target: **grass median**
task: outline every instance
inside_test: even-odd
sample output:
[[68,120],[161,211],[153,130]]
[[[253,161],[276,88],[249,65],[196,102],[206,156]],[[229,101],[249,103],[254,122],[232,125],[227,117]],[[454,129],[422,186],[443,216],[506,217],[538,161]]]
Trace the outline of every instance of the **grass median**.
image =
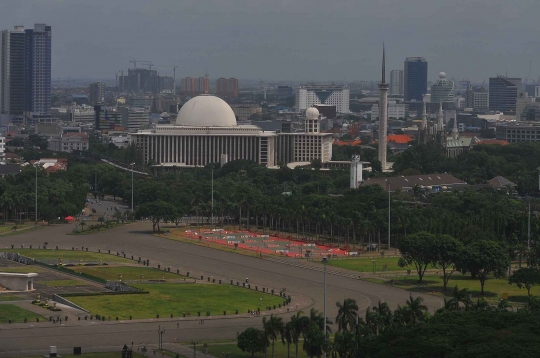
[[26,248],[24,249],[0,249],[0,252],[16,252],[24,256],[33,258],[39,261],[42,260],[58,262],[59,258],[65,261],[72,261],[93,262],[100,261],[104,262],[127,263],[133,263],[133,261],[126,258],[104,253],[89,252],[80,250],[64,250],[42,249],[32,249]]
[[[399,258],[371,258],[367,258],[341,259],[336,259],[332,258],[328,261],[328,265],[340,268],[352,270],[360,272],[372,272],[393,271],[403,271],[407,270],[407,267],[403,268],[398,266]],[[386,265],[386,268],[383,267]]]
[[[208,353],[216,357],[224,356],[223,353],[231,353],[226,357],[233,358],[251,358],[251,353],[246,352],[242,352],[234,342],[230,344],[209,344],[207,348],[208,348]],[[287,350],[287,345],[282,344],[278,339],[275,344],[275,357],[288,357]],[[267,349],[267,356],[263,353],[258,353],[254,354],[253,358],[261,358],[266,356],[271,357],[272,348],[271,344]],[[307,358],[308,356],[303,350],[302,346],[303,342],[300,340],[298,350],[298,358]],[[290,346],[290,357],[295,357],[295,347],[292,343]],[[203,352],[204,348],[198,345],[197,350]]]
[[141,279],[142,274],[144,280],[159,280],[163,279],[168,280],[175,280],[186,278],[185,276],[152,268],[136,266],[77,266],[73,267],[68,267],[77,273],[79,272],[106,280],[118,280],[121,273],[123,281],[137,280]]
[[149,294],[106,295],[100,296],[80,296],[68,297],[69,300],[95,314],[126,319],[131,315],[133,319],[154,318],[159,314],[160,317],[168,317],[172,314],[176,317],[189,313],[193,316],[197,316],[197,312],[201,311],[201,316],[206,316],[207,310],[212,315],[222,315],[225,310],[227,315],[234,314],[237,309],[239,313],[245,313],[250,309],[257,309],[261,303],[261,309],[268,306],[283,304],[284,299],[280,297],[226,284],[174,284],[137,284],[133,286],[149,291]]
[[10,321],[13,323],[20,322],[24,322],[25,317],[29,321],[36,321],[36,318],[42,318],[41,316],[12,304],[0,304],[0,323],[7,323]]
[[[448,283],[448,289],[444,292],[442,276],[431,275],[423,277],[423,283],[419,285],[417,276],[398,276],[392,277],[392,274],[387,274],[385,278],[368,278],[367,281],[392,285],[392,280],[394,286],[406,289],[415,292],[429,292],[444,296],[451,296],[453,288],[457,285],[459,289],[468,289],[473,297],[481,297],[480,292],[480,283],[478,279],[472,279],[469,275],[453,274]],[[510,285],[507,278],[496,279],[490,277],[485,284],[483,297],[491,301],[495,302],[503,298],[503,293],[509,294],[509,301],[523,303],[527,302],[527,293],[526,289],[520,289],[515,285]],[[533,287],[530,293],[534,296],[540,295],[540,287]]]

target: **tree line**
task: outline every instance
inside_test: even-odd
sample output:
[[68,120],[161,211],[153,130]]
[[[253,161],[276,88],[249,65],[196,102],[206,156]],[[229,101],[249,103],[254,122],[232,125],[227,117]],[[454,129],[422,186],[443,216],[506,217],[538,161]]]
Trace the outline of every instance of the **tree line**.
[[[275,315],[263,319],[261,328],[250,327],[237,335],[237,346],[244,352],[250,353],[252,357],[257,353],[274,356],[276,342],[287,346],[287,357],[297,357],[300,348],[310,357],[320,357],[324,354],[328,357],[350,358],[357,357],[456,357],[473,355],[481,357],[507,357],[500,352],[520,351],[521,342],[527,341],[533,344],[525,350],[532,353],[540,347],[540,342],[535,338],[540,329],[538,322],[540,315],[540,300],[514,312],[506,300],[502,300],[495,306],[489,305],[483,298],[473,301],[467,289],[461,290],[456,286],[450,299],[446,300],[443,307],[430,314],[421,297],[410,296],[404,305],[400,305],[392,311],[386,302],[381,302],[365,311],[364,317],[360,317],[359,308],[355,300],[350,298],[336,304],[338,311],[335,321],[336,332],[332,335],[331,322],[327,320],[327,331],[323,332],[324,318],[318,311],[311,309],[309,316],[299,311],[286,322],[283,318]],[[514,339],[514,334],[523,334],[518,341]]]

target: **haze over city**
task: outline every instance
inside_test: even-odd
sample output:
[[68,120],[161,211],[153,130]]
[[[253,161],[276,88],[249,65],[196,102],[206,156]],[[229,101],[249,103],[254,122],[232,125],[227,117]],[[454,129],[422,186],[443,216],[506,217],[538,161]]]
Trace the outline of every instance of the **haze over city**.
[[[384,40],[387,50],[387,69],[402,69],[405,56],[423,56],[430,62],[428,78],[435,81],[440,70],[452,77],[481,81],[499,73],[527,79],[531,66],[531,78],[538,78],[540,66],[540,50],[535,32],[540,3],[534,0],[446,1],[415,0],[407,1],[388,0],[378,1],[343,0],[334,2],[317,0],[275,1],[140,1],[90,1],[69,0],[41,1],[4,1],[0,15],[0,22],[7,28],[17,25],[41,22],[53,25],[52,77],[111,79],[119,69],[131,67],[130,60],[137,59],[148,60],[160,66],[179,65],[178,76],[198,74],[203,76],[207,68],[212,78],[227,75],[242,79],[287,80],[299,81],[316,80],[352,81],[360,79],[376,81],[380,72],[380,50]],[[159,67],[162,74],[171,70]]]

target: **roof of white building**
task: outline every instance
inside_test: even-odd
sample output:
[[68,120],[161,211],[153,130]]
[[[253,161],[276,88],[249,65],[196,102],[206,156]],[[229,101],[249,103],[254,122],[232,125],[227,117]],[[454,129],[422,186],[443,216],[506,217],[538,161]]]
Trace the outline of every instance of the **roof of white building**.
[[178,114],[176,120],[176,124],[183,126],[206,127],[228,127],[237,125],[235,115],[231,107],[224,101],[218,97],[210,95],[200,95],[191,99],[183,105]]

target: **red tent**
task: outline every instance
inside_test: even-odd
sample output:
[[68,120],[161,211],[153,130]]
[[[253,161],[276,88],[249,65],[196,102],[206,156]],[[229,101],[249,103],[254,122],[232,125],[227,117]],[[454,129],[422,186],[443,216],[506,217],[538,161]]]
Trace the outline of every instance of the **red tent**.
[[72,216],[69,216],[64,219],[67,221],[72,221],[76,219]]

